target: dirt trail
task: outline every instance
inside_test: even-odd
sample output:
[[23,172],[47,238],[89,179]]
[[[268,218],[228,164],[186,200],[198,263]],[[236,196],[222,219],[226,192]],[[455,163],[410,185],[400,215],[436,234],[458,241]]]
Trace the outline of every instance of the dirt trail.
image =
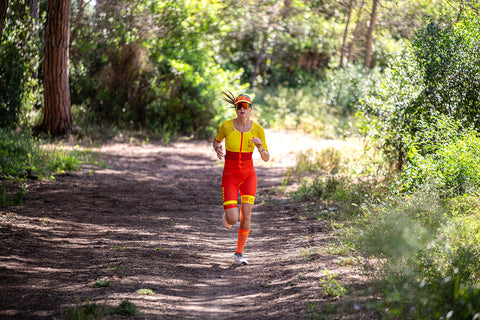
[[[294,133],[266,131],[273,160],[263,165],[259,157],[255,158],[259,184],[250,233],[244,253],[250,263],[247,267],[232,265],[237,236],[238,224],[230,230],[223,229],[221,222],[221,162],[216,159],[209,142],[178,142],[165,146],[155,143],[139,145],[121,143],[105,145],[99,149],[99,157],[109,168],[85,167],[82,171],[58,177],[56,181],[33,182],[24,206],[9,208],[0,222],[0,319],[61,319],[61,311],[85,300],[116,307],[122,300],[128,300],[138,306],[141,315],[130,319],[306,319],[310,310],[306,303],[315,302],[320,310],[326,306],[319,280],[326,268],[339,275],[341,279],[355,285],[361,283],[355,271],[337,264],[335,256],[319,253],[314,260],[308,261],[298,255],[299,248],[323,245],[330,235],[325,222],[298,218],[302,210],[301,203],[290,203],[277,192],[287,167],[293,165],[296,152],[311,147],[321,148],[339,142],[314,140]],[[353,310],[353,304],[344,317],[330,313],[329,318],[355,319],[368,318],[361,310]],[[93,284],[98,280],[110,281],[111,286],[96,288]],[[151,289],[154,295],[137,294],[138,289]],[[118,315],[108,315],[106,319],[125,319]]]

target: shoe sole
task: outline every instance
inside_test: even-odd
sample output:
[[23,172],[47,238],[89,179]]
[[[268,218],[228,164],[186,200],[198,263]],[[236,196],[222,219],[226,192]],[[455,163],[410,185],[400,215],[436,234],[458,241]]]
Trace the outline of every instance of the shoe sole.
[[247,260],[242,258],[242,260],[240,260],[235,257],[234,258],[234,264],[241,265],[248,265],[248,261]]

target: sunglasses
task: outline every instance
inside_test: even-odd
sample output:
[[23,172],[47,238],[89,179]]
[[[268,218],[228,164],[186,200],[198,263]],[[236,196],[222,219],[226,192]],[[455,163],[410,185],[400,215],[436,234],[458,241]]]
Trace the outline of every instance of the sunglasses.
[[245,102],[241,102],[235,105],[235,107],[236,110],[239,110],[243,108],[244,109],[249,109],[251,106],[252,105]]

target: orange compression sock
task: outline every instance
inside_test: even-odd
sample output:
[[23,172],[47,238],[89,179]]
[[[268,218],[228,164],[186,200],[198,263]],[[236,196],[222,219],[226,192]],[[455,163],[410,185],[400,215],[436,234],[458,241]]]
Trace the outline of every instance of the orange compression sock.
[[239,228],[238,238],[237,247],[236,253],[243,253],[243,250],[247,240],[249,233],[250,230],[245,230],[241,228]]

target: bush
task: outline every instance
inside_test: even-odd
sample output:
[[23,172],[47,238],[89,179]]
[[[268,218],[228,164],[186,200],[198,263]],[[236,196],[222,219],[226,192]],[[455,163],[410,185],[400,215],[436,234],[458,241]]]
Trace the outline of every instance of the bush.
[[[439,115],[447,115],[459,122],[462,128],[480,127],[479,98],[478,94],[480,87],[480,59],[477,53],[480,47],[478,23],[475,16],[466,15],[459,23],[441,20],[437,21],[430,20],[426,26],[418,32],[413,42],[397,57],[393,60],[385,73],[384,80],[360,103],[366,126],[364,130],[376,139],[390,162],[396,164],[400,170],[407,157],[406,144],[418,134],[425,122],[429,123]],[[425,145],[417,139],[419,150],[423,150]]]
[[[5,128],[9,129],[14,128],[19,124],[27,112],[32,111],[35,106],[40,103],[40,91],[38,79],[36,77],[36,73],[39,63],[40,41],[38,37],[38,33],[40,24],[36,24],[28,18],[28,12],[24,12],[25,17],[18,17],[14,10],[8,10],[8,16],[5,22],[0,49],[0,128]],[[11,7],[16,7],[14,2]]]
[[133,303],[127,300],[123,300],[118,307],[115,308],[112,313],[122,315],[128,316],[131,315],[138,315],[139,313],[137,306]]
[[427,184],[435,185],[444,198],[455,197],[480,188],[480,139],[475,131],[469,130],[462,132],[458,125],[447,117],[443,117],[432,125],[428,125],[416,138],[414,142],[408,144],[408,159],[401,174],[403,183],[401,191],[410,192]]
[[383,301],[381,306],[382,310],[389,309],[386,318],[405,319],[449,318],[460,319],[473,319],[480,310],[480,290],[478,286],[480,274],[480,225],[478,218],[480,201],[478,195],[465,195],[446,201],[435,187],[429,188],[425,188],[415,192],[407,197],[396,198],[384,205],[364,206],[361,218],[357,220],[356,227],[350,233],[351,241],[365,257],[370,257],[369,271],[374,279],[378,280]]
[[0,180],[7,180],[31,178],[44,178],[49,176],[67,171],[73,171],[78,169],[81,163],[85,158],[81,152],[75,150],[71,151],[65,150],[61,148],[48,148],[43,146],[40,140],[33,138],[29,135],[24,133],[8,133],[0,131]]
[[208,33],[217,21],[218,6],[205,6],[198,2],[171,2],[147,0],[141,3],[125,2],[117,4],[112,9],[122,11],[114,19],[110,17],[91,16],[92,21],[83,21],[85,27],[76,31],[82,33],[82,37],[76,37],[72,44],[71,85],[73,103],[83,107],[87,113],[94,113],[93,121],[124,129],[144,130],[160,136],[164,142],[168,142],[171,137],[177,135],[191,135],[197,138],[209,138],[216,133],[219,124],[230,115],[227,108],[221,102],[221,91],[229,89],[238,94],[249,86],[239,84],[242,71],[230,72],[220,67],[215,58],[211,43],[214,41]]

